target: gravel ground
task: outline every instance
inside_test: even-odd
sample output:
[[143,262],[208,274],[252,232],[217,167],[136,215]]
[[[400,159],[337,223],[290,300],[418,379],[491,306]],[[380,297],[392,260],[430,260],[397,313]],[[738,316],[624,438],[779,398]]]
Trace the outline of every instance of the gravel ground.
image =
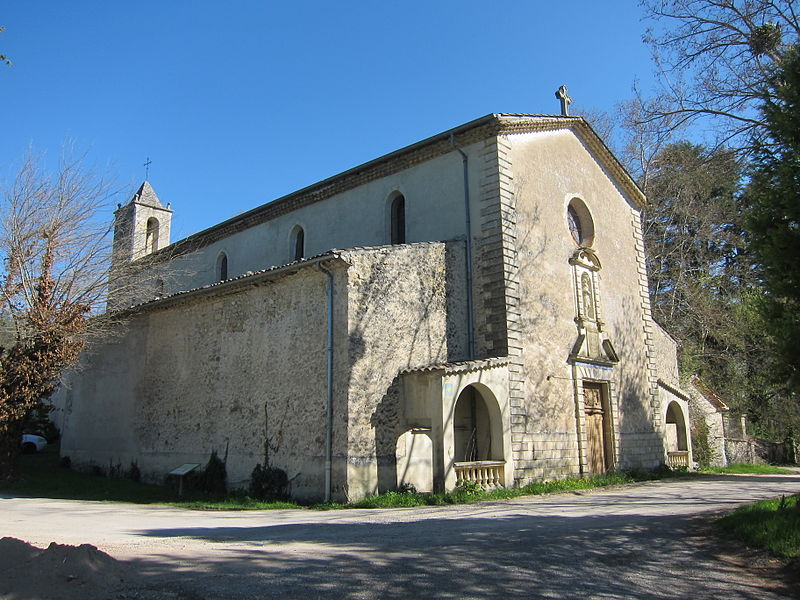
[[[92,544],[127,568],[124,585],[97,597],[120,598],[169,598],[192,600],[263,598],[563,598],[622,599],[725,598],[729,600],[795,598],[800,596],[772,562],[715,539],[707,524],[714,514],[757,499],[800,492],[799,475],[722,476],[660,481],[615,488],[459,506],[386,510],[207,512],[123,504],[0,497],[0,535],[14,537],[44,549],[53,541],[63,544]],[[13,600],[39,598],[8,587],[0,562],[0,599]],[[64,583],[61,597],[55,587],[45,598],[69,598],[69,582]]]

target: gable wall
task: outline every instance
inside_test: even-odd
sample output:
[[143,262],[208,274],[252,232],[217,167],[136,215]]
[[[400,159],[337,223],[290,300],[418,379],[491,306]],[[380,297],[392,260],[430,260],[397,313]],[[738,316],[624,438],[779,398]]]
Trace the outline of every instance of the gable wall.
[[574,375],[567,359],[576,340],[576,298],[569,259],[577,248],[568,229],[565,212],[572,196],[582,198],[592,214],[595,227],[594,247],[601,262],[598,294],[608,334],[621,360],[611,371],[596,371],[596,377],[609,377],[618,406],[615,417],[615,453],[622,457],[620,465],[655,466],[664,454],[661,439],[654,429],[654,378],[649,367],[652,354],[645,328],[649,321],[646,284],[639,249],[638,211],[604,173],[585,146],[571,131],[556,131],[509,136],[517,212],[516,241],[520,297],[522,362],[525,382],[525,404],[512,419],[518,474],[521,479],[579,473],[578,430]]

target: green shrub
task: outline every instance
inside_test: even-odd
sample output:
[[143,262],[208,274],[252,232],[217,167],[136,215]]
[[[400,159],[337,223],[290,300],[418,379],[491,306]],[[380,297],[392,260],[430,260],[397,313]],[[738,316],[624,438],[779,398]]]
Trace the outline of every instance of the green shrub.
[[468,497],[481,495],[484,491],[482,487],[478,483],[474,481],[467,481],[458,486],[453,490],[452,494],[459,496],[463,496]]
[[227,491],[227,476],[225,463],[219,457],[214,449],[211,454],[208,462],[202,472],[193,477],[189,480],[192,487],[200,491],[215,494],[225,495]]
[[251,497],[263,500],[286,500],[288,497],[288,491],[289,483],[287,474],[284,470],[273,467],[263,467],[259,464],[252,470],[248,492]]
[[137,483],[141,481],[141,473],[136,462],[132,461],[130,466],[125,474],[125,478]]
[[710,467],[713,462],[717,459],[717,454],[711,444],[710,428],[698,409],[690,412],[690,422],[692,449],[693,458],[698,464],[701,469]]

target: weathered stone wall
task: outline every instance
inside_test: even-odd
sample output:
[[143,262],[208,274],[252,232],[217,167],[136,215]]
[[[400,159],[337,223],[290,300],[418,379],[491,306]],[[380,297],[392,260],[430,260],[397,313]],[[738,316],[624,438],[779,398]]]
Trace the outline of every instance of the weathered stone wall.
[[513,189],[517,211],[515,227],[516,259],[518,267],[522,363],[525,383],[522,403],[512,416],[517,474],[520,483],[536,477],[552,477],[579,473],[581,460],[576,423],[576,382],[567,360],[578,335],[576,324],[576,296],[570,259],[577,247],[567,227],[567,206],[572,198],[580,198],[591,212],[595,231],[593,246],[601,262],[597,291],[605,322],[605,335],[611,340],[619,356],[619,363],[607,370],[591,369],[593,377],[608,382],[614,414],[617,465],[647,467],[656,466],[663,458],[663,438],[654,425],[660,418],[650,361],[653,350],[644,330],[649,323],[646,283],[637,241],[638,210],[614,184],[583,143],[570,131],[516,134],[506,138],[513,170]]
[[[158,480],[182,462],[205,463],[212,449],[226,459],[230,487],[245,487],[255,463],[264,463],[264,440],[268,438],[271,465],[287,470],[295,497],[320,498],[324,491],[325,408],[327,393],[327,276],[311,264],[271,276],[230,283],[146,306],[129,320],[126,333],[88,355],[85,367],[66,392],[66,422],[62,453],[71,457],[75,466],[127,467],[134,460],[148,480]],[[463,242],[414,244],[344,252],[324,265],[334,273],[334,305],[333,497],[355,499],[378,490],[378,467],[393,462],[397,438],[405,429],[396,381],[401,370],[461,358],[465,352],[464,267]],[[103,427],[95,426],[102,414]]]
[[680,381],[677,360],[677,342],[662,329],[657,323],[653,323],[653,348],[655,367],[658,377],[670,385],[674,387],[680,388]]
[[392,489],[396,486],[395,455],[397,440],[408,428],[404,415],[401,389],[398,378],[401,370],[435,364],[463,358],[466,343],[464,301],[464,258],[463,243],[423,243],[343,253],[342,257],[349,262],[347,295],[348,315],[347,349],[348,409],[348,497],[355,498],[381,490]]
[[[285,469],[292,482],[292,492],[299,497],[319,497],[322,492],[326,386],[326,277],[311,266],[272,279],[215,289],[147,308],[129,319],[127,334],[95,350],[86,359],[86,366],[66,392],[66,423],[61,454],[70,455],[75,465],[97,464],[104,467],[136,461],[147,479],[156,481],[183,462],[205,463],[213,450],[226,459],[230,487],[244,487],[255,464],[264,462],[264,437],[269,438],[271,465]],[[340,410],[339,437],[344,429],[345,415]]]
[[[726,453],[724,422],[724,414],[693,385],[689,384],[687,388],[691,399],[689,406],[691,417],[693,421],[699,420],[706,425],[709,446],[711,451],[710,464],[714,466],[726,466],[728,461]],[[698,442],[702,443],[702,439],[698,438]],[[702,424],[695,426],[702,428]]]

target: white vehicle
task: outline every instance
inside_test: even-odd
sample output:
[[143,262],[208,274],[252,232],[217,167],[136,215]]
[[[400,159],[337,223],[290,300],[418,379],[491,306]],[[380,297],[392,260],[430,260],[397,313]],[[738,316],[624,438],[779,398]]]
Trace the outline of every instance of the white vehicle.
[[21,444],[23,453],[34,453],[39,452],[45,448],[47,444],[47,440],[42,436],[30,434],[22,434]]

